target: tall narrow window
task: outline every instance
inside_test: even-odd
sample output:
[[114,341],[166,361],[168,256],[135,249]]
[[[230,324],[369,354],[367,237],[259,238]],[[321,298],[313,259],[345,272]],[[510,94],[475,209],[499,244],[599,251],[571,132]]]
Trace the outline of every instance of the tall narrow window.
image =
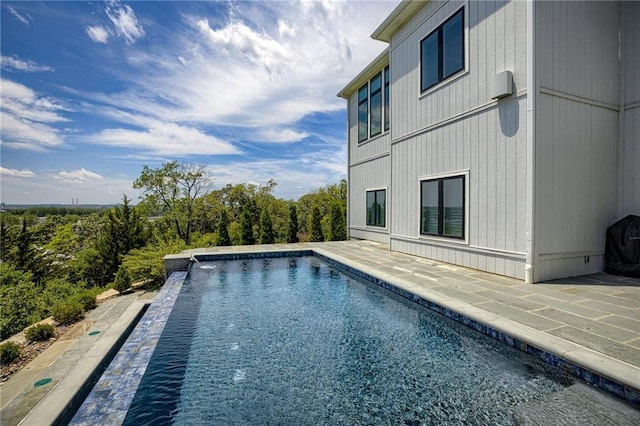
[[384,129],[385,131],[389,129],[390,119],[389,121],[390,107],[390,71],[388,65],[384,70]]
[[421,182],[421,234],[463,239],[465,234],[465,225],[464,221],[465,215],[465,176],[454,177],[431,180]]
[[368,84],[366,84],[360,88],[358,92],[358,142],[368,139]]
[[378,226],[385,227],[386,207],[386,190],[376,190],[374,191],[367,191],[366,195],[367,197],[367,201],[366,224],[370,226]]
[[421,42],[421,91],[424,91],[454,74],[464,69],[464,18],[463,9],[461,9],[445,22],[424,38]]
[[382,132],[382,74],[378,73],[370,82],[370,89],[371,93],[370,98],[370,136],[374,136]]

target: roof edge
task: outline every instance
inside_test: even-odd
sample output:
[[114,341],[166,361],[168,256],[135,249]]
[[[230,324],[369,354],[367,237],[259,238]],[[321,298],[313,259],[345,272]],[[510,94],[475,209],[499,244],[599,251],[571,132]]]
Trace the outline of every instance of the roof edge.
[[426,4],[430,0],[403,0],[380,25],[373,33],[370,38],[385,42],[390,42],[392,35],[408,21],[411,17],[415,15],[418,10]]
[[348,100],[350,94],[352,93],[371,77],[377,69],[387,65],[389,61],[389,48],[387,47],[372,61],[354,78],[337,94],[337,96]]

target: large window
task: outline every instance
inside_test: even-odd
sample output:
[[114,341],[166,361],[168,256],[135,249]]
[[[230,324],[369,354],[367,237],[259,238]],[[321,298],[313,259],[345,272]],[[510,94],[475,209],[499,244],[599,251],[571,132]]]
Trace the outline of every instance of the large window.
[[378,135],[389,129],[389,66],[380,72],[358,90],[358,141],[361,142]]
[[464,69],[464,16],[463,9],[461,9],[445,22],[424,38],[421,42],[421,91],[424,91],[454,74]]
[[367,191],[366,195],[367,201],[366,224],[372,226],[378,226],[385,227],[386,195],[386,190],[376,190],[374,191]]
[[422,181],[421,184],[421,234],[445,237],[458,238],[463,239],[465,234],[465,176],[447,177],[446,178]]

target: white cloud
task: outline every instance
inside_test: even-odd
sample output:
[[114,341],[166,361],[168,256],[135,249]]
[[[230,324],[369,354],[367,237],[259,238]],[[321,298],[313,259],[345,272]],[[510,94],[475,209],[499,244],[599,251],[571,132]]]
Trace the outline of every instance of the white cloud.
[[39,95],[24,85],[5,79],[1,79],[2,89],[1,93],[2,109],[0,113],[2,125],[1,141],[4,146],[19,149],[24,149],[34,151],[45,151],[49,148],[63,144],[63,138],[59,130],[52,125],[58,123],[71,121],[60,114],[67,109],[56,100]]
[[138,39],[145,35],[145,32],[142,26],[138,22],[137,18],[132,8],[127,5],[122,5],[116,1],[106,8],[105,12],[113,24],[117,35],[125,38],[129,44],[133,44]]
[[12,57],[3,55],[0,59],[2,69],[10,71],[36,72],[47,71],[54,71],[51,67],[39,65],[32,61],[26,60],[28,61],[22,60],[14,56]]
[[86,31],[88,35],[94,42],[106,44],[108,40],[109,36],[107,29],[99,25],[93,26],[87,26]]
[[241,21],[235,22],[231,22],[226,26],[218,30],[214,30],[209,26],[209,22],[206,18],[197,22],[197,26],[201,33],[214,49],[220,47],[226,50],[227,55],[233,56],[239,53],[246,58],[255,64],[264,66],[266,70],[270,71],[271,67],[285,63],[291,60],[291,53],[284,45],[275,40],[265,33],[259,33],[250,28]]
[[30,23],[28,19],[18,13],[13,7],[9,5],[5,5],[6,7],[13,16],[21,22],[26,25],[30,25],[28,24]]
[[246,139],[268,143],[290,143],[299,141],[309,136],[309,133],[302,131],[298,131],[288,128],[272,128],[267,127],[259,129],[259,130],[256,136],[250,136]]
[[143,125],[147,130],[135,130],[118,128],[104,130],[87,138],[88,142],[117,147],[124,147],[160,155],[170,156],[205,155],[217,155],[236,154],[241,152],[230,143],[206,134],[195,128],[167,122],[159,122],[142,117],[130,116],[132,121]]
[[101,175],[87,170],[83,168],[77,170],[68,172],[66,171],[59,172],[55,177],[55,179],[61,179],[69,183],[83,184],[87,181],[98,180],[104,179]]
[[20,170],[14,169],[10,169],[2,167],[0,167],[0,175],[17,177],[26,178],[34,177],[35,173],[27,169]]

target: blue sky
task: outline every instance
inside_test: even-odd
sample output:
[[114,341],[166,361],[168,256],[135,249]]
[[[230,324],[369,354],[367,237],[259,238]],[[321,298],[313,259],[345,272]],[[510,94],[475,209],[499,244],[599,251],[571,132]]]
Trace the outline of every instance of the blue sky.
[[171,160],[209,165],[218,188],[228,183],[265,183],[273,177],[278,184],[275,195],[292,200],[309,191],[346,177],[346,103],[335,94],[386,47],[368,37],[398,3],[394,1],[302,1],[165,2],[149,1],[119,2],[1,2],[1,27],[1,201],[9,204],[70,203],[73,198],[83,203],[118,203],[124,193],[136,200],[139,194],[131,186],[145,165],[155,168]]

